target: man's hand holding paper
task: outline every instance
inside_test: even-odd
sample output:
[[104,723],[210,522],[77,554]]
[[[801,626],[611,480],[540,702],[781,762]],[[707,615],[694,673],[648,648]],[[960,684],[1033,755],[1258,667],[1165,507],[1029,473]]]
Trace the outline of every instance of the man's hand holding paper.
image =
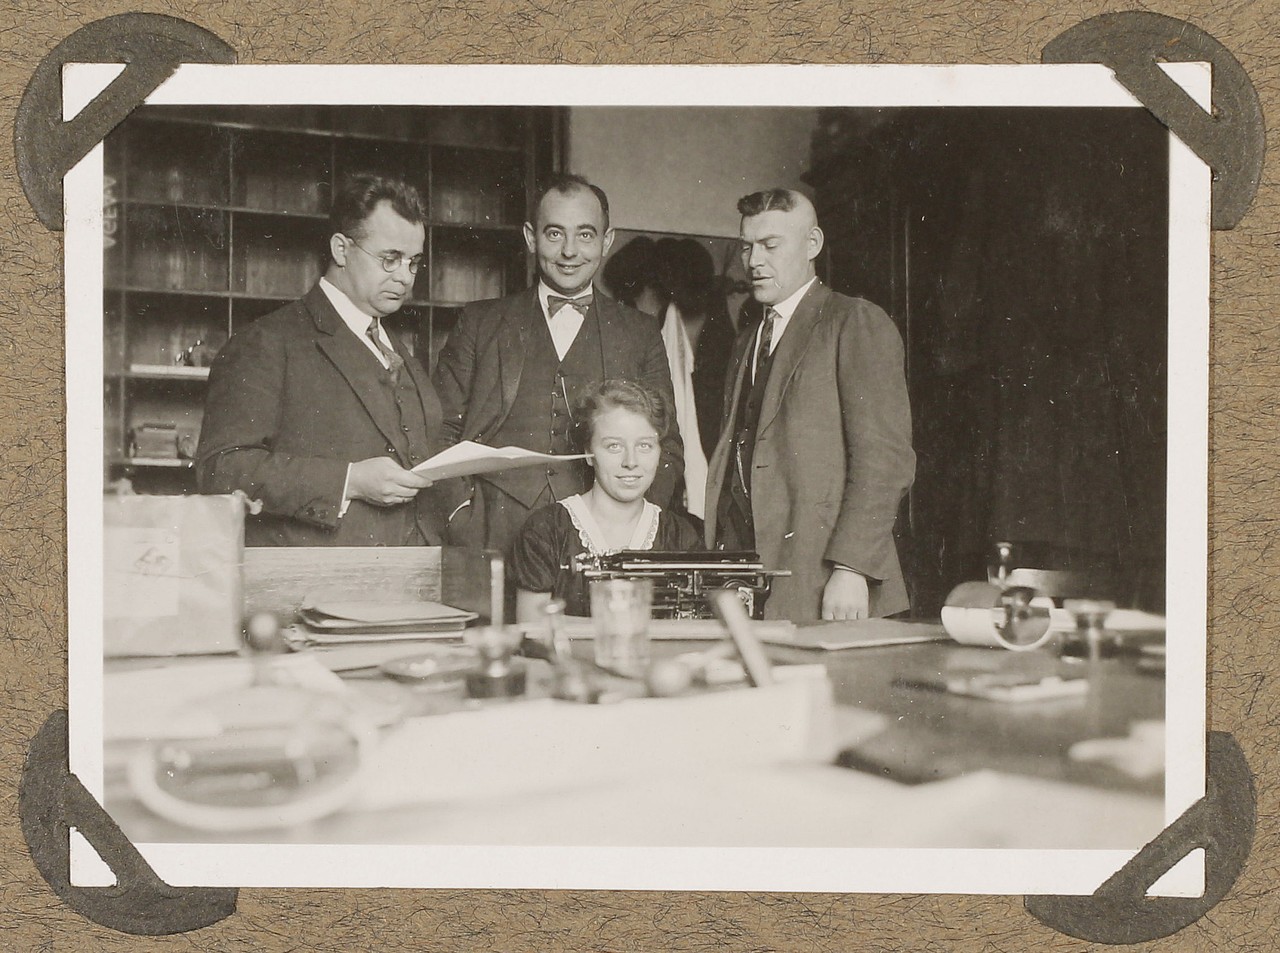
[[391,506],[405,503],[414,499],[419,491],[431,486],[434,481],[411,470],[403,468],[390,457],[382,456],[355,462],[350,465],[347,478],[346,499],[358,499],[381,506]]

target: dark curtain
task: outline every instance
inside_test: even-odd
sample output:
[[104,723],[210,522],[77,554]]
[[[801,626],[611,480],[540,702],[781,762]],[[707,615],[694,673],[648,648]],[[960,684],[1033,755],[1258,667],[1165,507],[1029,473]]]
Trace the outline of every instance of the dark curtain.
[[[996,540],[1014,541],[1024,565],[1085,570],[1099,577],[1103,592],[1123,604],[1163,608],[1167,306],[1167,133],[1146,111],[1121,109],[904,111],[876,132],[882,162],[861,160],[856,188],[874,187],[874,177],[890,197],[828,238],[883,245],[890,283],[859,281],[854,267],[847,284],[879,285],[907,337],[918,471],[907,517],[899,526],[918,612],[936,612],[951,585],[981,576]],[[833,259],[831,281],[839,290],[843,280]]]

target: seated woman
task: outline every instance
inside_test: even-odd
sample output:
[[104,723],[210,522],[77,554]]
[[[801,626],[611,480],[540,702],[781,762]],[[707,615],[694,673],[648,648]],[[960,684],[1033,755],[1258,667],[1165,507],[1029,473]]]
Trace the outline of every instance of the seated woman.
[[587,392],[573,411],[575,439],[594,472],[594,484],[587,492],[569,497],[532,512],[517,538],[509,567],[517,592],[517,620],[535,621],[550,598],[564,599],[567,615],[590,615],[590,604],[586,579],[573,569],[574,557],[580,554],[602,555],[622,550],[688,551],[702,547],[697,533],[687,521],[643,498],[656,474],[660,459],[660,442],[670,424],[670,411],[662,395],[635,381],[609,379]]

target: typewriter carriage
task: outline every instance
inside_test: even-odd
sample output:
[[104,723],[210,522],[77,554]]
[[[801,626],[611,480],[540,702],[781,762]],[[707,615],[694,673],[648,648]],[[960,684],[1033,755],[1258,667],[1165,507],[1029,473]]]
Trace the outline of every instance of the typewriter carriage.
[[717,590],[734,590],[742,600],[749,616],[757,619],[762,617],[771,577],[790,574],[784,571],[766,570],[755,552],[717,552],[699,553],[626,550],[604,555],[582,554],[574,558],[573,569],[590,581],[602,579],[650,579],[653,584],[652,616],[657,619],[698,619],[715,617],[705,593]]

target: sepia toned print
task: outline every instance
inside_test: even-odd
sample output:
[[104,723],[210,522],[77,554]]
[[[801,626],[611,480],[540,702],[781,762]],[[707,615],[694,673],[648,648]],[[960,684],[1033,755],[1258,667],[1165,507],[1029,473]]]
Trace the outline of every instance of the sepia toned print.
[[[72,602],[92,625],[73,635],[72,756],[78,773],[169,883],[1088,893],[1203,792],[1205,267],[1207,174],[1149,115],[1083,68],[1058,73],[958,71],[942,99],[928,70],[905,67],[870,77],[852,68],[839,96],[806,92],[786,107],[728,98],[739,69],[707,70],[696,102],[668,71],[653,69],[654,104],[624,105],[622,75],[594,73],[619,105],[563,103],[541,70],[521,74],[538,106],[489,106],[482,99],[385,106],[379,70],[335,67],[369,96],[365,104],[245,103],[229,86],[183,87],[181,71],[69,178],[68,195],[84,207],[101,266],[68,270],[71,313],[102,328],[103,401],[68,364],[72,488],[96,521],[74,529]],[[249,546],[238,563],[211,545],[241,525],[220,513],[192,517],[205,403],[237,335],[264,336],[274,313],[322,285],[335,187],[357,170],[409,180],[426,200],[422,264],[385,325],[423,393],[467,304],[526,293],[539,274],[522,235],[541,179],[555,170],[580,174],[608,193],[614,257],[645,235],[692,237],[713,255],[715,291],[738,339],[724,373],[726,394],[758,345],[763,298],[752,293],[737,198],[773,186],[802,192],[824,238],[812,264],[822,292],[882,316],[909,405],[913,475],[888,521],[911,609],[899,617],[814,630],[764,612],[747,631],[768,647],[770,677],[748,676],[726,631],[710,618],[650,622],[651,669],[633,678],[590,672],[586,689],[566,683],[573,659],[590,658],[591,622],[570,617],[530,636],[551,650],[538,658],[494,633],[504,594],[492,560],[446,536],[388,548]],[[466,524],[467,487],[443,481],[419,491],[432,519]],[[678,300],[655,272],[652,317],[619,304],[618,314],[680,331]],[[183,622],[199,603],[241,607],[224,631],[205,637]],[[860,406],[845,389],[834,427],[809,424],[808,443],[838,442]],[[838,497],[785,521],[782,534],[841,519]],[[476,88],[509,102],[513,73],[479,71]],[[816,396],[817,370],[798,354],[786,386]],[[817,338],[841,362],[872,359],[845,338]],[[594,293],[621,299],[605,258]],[[451,605],[456,616],[423,618],[423,600]],[[819,450],[777,460],[802,471]],[[281,408],[259,402],[244,412],[274,419]],[[315,458],[358,463],[335,445]],[[761,143],[758,166],[735,136]],[[1169,889],[1194,893],[1194,875]]]

